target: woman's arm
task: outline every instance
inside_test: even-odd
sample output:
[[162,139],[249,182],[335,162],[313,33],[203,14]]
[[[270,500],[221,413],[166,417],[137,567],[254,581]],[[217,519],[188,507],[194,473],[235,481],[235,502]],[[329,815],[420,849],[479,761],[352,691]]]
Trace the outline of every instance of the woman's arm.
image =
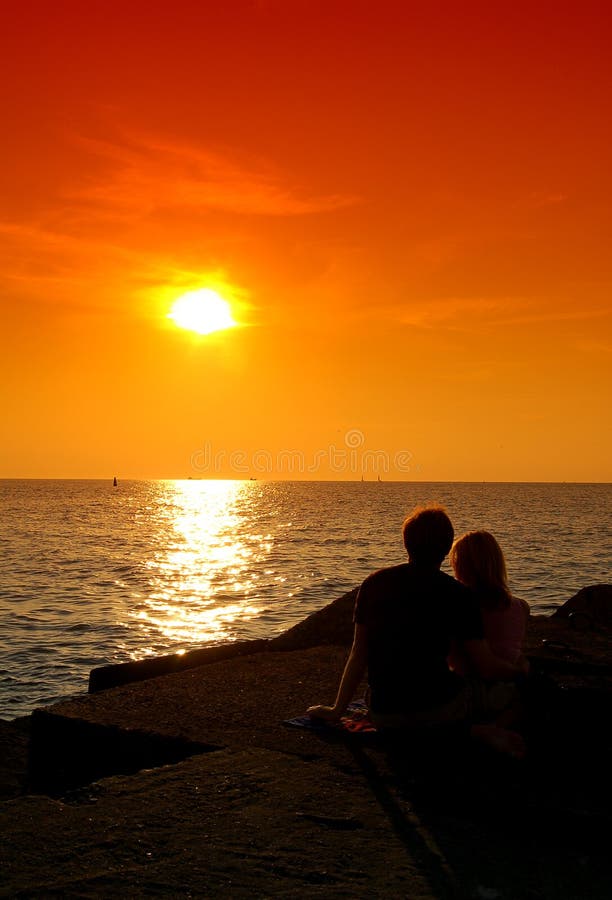
[[353,644],[341,678],[334,706],[315,705],[308,708],[307,712],[312,716],[332,721],[339,719],[352,699],[357,688],[365,673],[367,665],[367,629],[365,625],[355,624]]

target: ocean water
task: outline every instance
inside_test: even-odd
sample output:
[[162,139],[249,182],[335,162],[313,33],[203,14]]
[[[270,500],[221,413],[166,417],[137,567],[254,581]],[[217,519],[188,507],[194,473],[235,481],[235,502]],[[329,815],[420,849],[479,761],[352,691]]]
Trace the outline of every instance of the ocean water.
[[0,718],[29,714],[33,708],[86,690],[90,668],[230,640],[274,636],[361,582],[372,569],[405,561],[401,537],[402,519],[415,505],[435,501],[447,507],[457,533],[483,527],[495,533],[506,554],[512,590],[531,604],[534,613],[548,614],[582,587],[611,580],[611,484],[400,483],[396,482],[123,481],[116,488],[108,481],[0,480]]

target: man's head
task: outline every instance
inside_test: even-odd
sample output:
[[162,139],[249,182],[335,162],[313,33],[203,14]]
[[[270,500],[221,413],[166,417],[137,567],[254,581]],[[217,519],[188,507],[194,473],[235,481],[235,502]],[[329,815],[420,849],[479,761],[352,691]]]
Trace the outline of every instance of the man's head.
[[416,508],[403,524],[403,539],[410,561],[414,563],[439,567],[451,548],[454,536],[454,530],[449,518],[443,508],[439,507]]

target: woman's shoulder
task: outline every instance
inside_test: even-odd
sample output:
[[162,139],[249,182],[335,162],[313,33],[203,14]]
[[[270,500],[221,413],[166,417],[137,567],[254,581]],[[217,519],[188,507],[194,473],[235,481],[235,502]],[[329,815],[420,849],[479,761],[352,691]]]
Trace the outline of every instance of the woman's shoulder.
[[508,602],[504,605],[489,606],[481,603],[483,615],[492,619],[503,619],[519,617],[526,618],[530,615],[530,608],[528,603],[524,600],[511,595]]
[[521,608],[523,613],[526,617],[530,617],[530,607],[528,603],[524,599],[513,597],[511,599],[514,604]]
[[510,598],[510,607],[517,610],[521,610],[526,616],[530,615],[530,607],[528,603],[524,599],[511,595]]
[[514,621],[526,624],[527,620],[530,615],[530,608],[528,603],[522,599],[511,595],[509,605],[499,611],[501,614],[500,618],[510,621]]

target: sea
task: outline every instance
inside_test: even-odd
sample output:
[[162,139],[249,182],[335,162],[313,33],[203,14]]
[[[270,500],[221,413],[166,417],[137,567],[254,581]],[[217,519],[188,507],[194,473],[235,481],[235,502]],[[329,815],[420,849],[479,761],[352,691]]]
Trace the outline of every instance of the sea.
[[548,615],[584,586],[612,581],[611,484],[235,481],[189,479],[137,481],[87,480],[1,480],[0,490],[0,718],[9,719],[29,714],[34,708],[86,692],[89,672],[94,667],[241,639],[273,637],[360,583],[371,570],[405,561],[401,532],[402,520],[415,506],[435,502],[446,507],[458,535],[479,527],[493,532],[504,550],[513,592],[528,601],[534,614]]

